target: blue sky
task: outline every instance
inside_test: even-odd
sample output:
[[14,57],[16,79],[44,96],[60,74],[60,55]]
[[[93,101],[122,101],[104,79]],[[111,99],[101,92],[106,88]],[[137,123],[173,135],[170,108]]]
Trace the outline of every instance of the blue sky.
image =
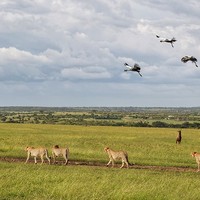
[[[200,0],[194,0],[183,1],[179,0],[133,0],[55,0],[0,0],[0,15],[1,19],[0,30],[0,106],[142,106],[146,107],[153,106],[190,106],[200,106],[200,69],[190,62],[182,63],[181,58],[186,55],[194,55],[200,62]],[[124,61],[132,65],[136,63],[140,64],[142,77],[133,72],[124,72]],[[177,41],[172,49],[170,44],[159,42],[156,34],[168,38],[176,37]]]

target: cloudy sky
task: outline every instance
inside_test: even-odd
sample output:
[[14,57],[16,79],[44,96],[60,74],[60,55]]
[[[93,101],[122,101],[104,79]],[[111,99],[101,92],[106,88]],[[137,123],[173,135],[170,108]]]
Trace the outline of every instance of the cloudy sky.
[[[182,63],[181,58],[186,55],[194,55],[200,62],[200,0],[194,0],[108,0],[8,0],[0,0],[0,7],[0,99],[0,106],[143,106],[176,106],[200,106],[200,66],[196,68],[193,62]],[[142,78],[135,72],[124,72],[124,62],[131,64],[138,63],[141,67]],[[177,41],[173,49],[169,43],[160,43],[156,34],[166,38],[176,37]]]

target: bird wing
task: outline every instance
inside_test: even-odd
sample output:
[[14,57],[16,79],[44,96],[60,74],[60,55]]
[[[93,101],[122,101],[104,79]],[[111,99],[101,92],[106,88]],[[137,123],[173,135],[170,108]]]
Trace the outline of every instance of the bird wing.
[[161,37],[158,35],[155,36],[161,40],[166,40],[166,38]]
[[126,66],[127,68],[132,69],[134,67],[129,66]]
[[172,39],[170,39],[161,37],[158,35],[156,35],[157,38],[161,38],[159,39],[163,42],[176,42],[177,41],[174,36]]
[[125,66],[130,69],[132,69],[131,65],[130,67],[128,63],[124,63],[124,67]]
[[172,42],[176,42],[177,41],[174,36],[171,40]]
[[181,58],[181,61],[185,63],[189,61],[190,59],[190,57],[186,56],[185,56]]

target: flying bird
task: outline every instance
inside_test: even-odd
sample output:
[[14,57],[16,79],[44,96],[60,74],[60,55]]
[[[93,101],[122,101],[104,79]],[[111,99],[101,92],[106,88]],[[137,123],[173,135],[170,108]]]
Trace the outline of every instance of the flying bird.
[[171,46],[174,47],[173,44],[173,43],[177,41],[174,37],[171,39],[162,38],[158,35],[155,36],[158,38],[160,38],[160,42],[172,43],[171,44]]
[[129,69],[124,69],[125,72],[130,71],[134,71],[138,72],[138,73],[142,78],[142,75],[140,73],[141,67],[136,63],[135,62],[134,66],[130,66],[129,64],[125,63],[123,64]]
[[193,62],[194,63],[196,67],[198,67],[197,62],[196,64],[197,60],[195,57],[191,56],[184,56],[184,58],[183,56],[181,60],[184,64],[185,63],[189,61]]

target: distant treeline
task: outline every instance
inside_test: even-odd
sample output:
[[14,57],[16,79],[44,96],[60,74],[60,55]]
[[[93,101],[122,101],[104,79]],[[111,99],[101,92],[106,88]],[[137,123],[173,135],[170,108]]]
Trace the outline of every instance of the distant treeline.
[[6,111],[25,112],[32,112],[36,111],[51,112],[74,112],[72,111],[80,112],[96,111],[100,111],[107,112],[105,111],[122,112],[167,112],[200,112],[200,107],[131,107],[133,106],[127,107],[50,107],[30,106],[0,106],[0,112],[2,111]]
[[53,124],[74,125],[97,126],[118,126],[141,127],[147,127],[180,128],[200,128],[200,113],[199,109],[189,108],[179,108],[175,109],[169,108],[145,108],[140,108],[135,108],[128,110],[130,108],[102,108],[99,110],[96,108],[58,108],[24,107],[0,107],[0,123],[22,123],[26,124],[30,123],[37,124]]
[[39,111],[46,112],[87,112],[93,111],[102,112],[148,112],[159,112],[178,113],[183,113],[200,112],[200,107],[131,107],[133,106],[127,107],[44,107],[26,106],[4,106],[0,107],[0,112],[2,111],[25,112],[35,112]]
[[52,120],[54,119],[48,120],[41,120],[37,119],[27,120],[26,121],[22,120],[14,120],[11,118],[8,120],[1,120],[2,123],[21,123],[26,124],[30,123],[37,124],[53,124],[72,125],[76,125],[95,126],[115,126],[134,127],[149,127],[168,128],[200,128],[200,123],[196,122],[191,123],[189,122],[178,123],[176,124],[168,123],[160,121],[156,121],[151,123],[151,124],[147,122],[125,122],[105,121],[98,121],[94,120],[90,121],[76,119],[62,120]]

